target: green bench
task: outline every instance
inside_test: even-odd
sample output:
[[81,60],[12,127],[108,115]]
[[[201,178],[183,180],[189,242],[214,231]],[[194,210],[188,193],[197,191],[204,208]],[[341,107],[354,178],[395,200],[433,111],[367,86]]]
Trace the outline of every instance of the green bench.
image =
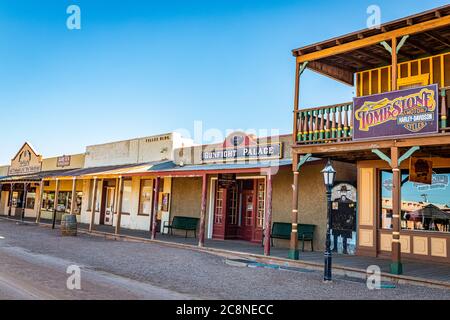
[[166,221],[162,229],[165,229],[170,230],[170,234],[173,235],[173,229],[184,230],[186,231],[186,235],[185,237],[187,238],[189,230],[194,232],[195,239],[197,236],[197,229],[199,221],[199,218],[177,216],[174,217],[173,218],[172,223],[169,224],[168,225]]
[[[292,224],[290,223],[274,222],[272,228],[270,237],[271,239],[271,245],[274,246],[274,239],[279,239],[290,240],[291,236],[292,228]],[[311,246],[311,251],[315,251],[314,250],[313,242],[314,238],[315,225],[307,224],[298,224],[297,229],[298,227],[298,240],[302,242],[302,251],[304,251],[304,246],[305,242],[310,242]],[[264,234],[263,236],[263,243],[264,241]]]

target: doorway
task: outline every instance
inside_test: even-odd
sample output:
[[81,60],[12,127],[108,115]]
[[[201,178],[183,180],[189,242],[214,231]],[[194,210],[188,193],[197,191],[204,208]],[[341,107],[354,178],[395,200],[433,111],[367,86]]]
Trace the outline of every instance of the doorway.
[[100,224],[112,226],[113,224],[113,220],[115,205],[115,199],[116,195],[115,191],[116,189],[115,185],[115,181],[105,181],[103,186],[101,203],[100,214]]
[[262,239],[262,232],[264,223],[265,201],[265,180],[260,178],[246,178],[244,179],[238,179],[235,184],[228,188],[220,188],[216,180],[215,185],[214,211],[213,222],[213,239],[234,239],[255,242],[260,242]]

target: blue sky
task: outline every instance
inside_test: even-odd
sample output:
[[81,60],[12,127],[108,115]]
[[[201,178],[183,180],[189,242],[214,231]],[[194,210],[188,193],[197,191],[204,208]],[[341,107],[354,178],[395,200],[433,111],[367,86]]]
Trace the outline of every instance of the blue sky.
[[[83,152],[86,145],[168,132],[181,128],[193,130],[194,121],[202,120],[204,129],[278,129],[282,134],[291,132],[294,78],[294,60],[290,49],[365,28],[367,16],[366,8],[374,3],[381,7],[383,22],[446,4],[448,1],[372,0],[325,1],[287,0],[173,0],[169,1],[59,0],[48,1],[0,0],[0,115],[1,119],[0,164],[7,164],[24,141],[30,141],[44,157]],[[302,106],[309,107],[348,101],[354,96],[352,88],[307,71],[302,78]],[[81,30],[67,30],[66,25],[66,7],[75,3],[81,7]]]

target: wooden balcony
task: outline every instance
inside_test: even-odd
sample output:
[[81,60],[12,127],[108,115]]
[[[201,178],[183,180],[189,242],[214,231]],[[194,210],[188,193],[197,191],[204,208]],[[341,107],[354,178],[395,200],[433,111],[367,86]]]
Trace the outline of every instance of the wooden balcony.
[[[353,140],[353,102],[349,102],[340,104],[306,109],[294,111],[295,122],[294,125],[294,132],[296,132],[294,148],[304,146],[352,142]],[[439,90],[440,94],[439,113],[439,133],[450,133],[450,127],[447,118],[450,113],[449,105],[450,87],[446,87]]]

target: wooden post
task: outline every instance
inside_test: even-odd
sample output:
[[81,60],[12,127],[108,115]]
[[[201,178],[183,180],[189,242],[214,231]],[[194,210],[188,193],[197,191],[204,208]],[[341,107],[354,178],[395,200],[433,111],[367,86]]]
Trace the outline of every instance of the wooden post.
[[74,177],[72,182],[72,186],[71,203],[70,214],[73,215],[75,215],[76,203],[76,178]]
[[93,192],[92,196],[91,211],[91,216],[89,228],[89,232],[91,232],[94,230],[95,218],[96,207],[97,195],[97,177],[94,177],[93,182],[91,179],[91,183],[93,183],[93,188],[92,192]]
[[58,204],[59,190],[60,185],[60,181],[57,177],[56,182],[55,194],[54,205],[53,211],[52,224],[52,229],[55,229],[56,219],[57,208]]
[[447,122],[447,114],[446,95],[446,91],[447,90],[443,89],[441,91],[441,132],[444,133],[446,132]]
[[398,147],[391,147],[391,164],[393,173],[392,196],[392,253],[391,274],[402,274],[401,252],[400,233],[401,226],[400,225],[401,203],[401,174],[398,161],[399,157]]
[[117,212],[117,218],[115,230],[115,234],[119,234],[120,233],[121,223],[122,208],[123,194],[123,188],[124,180],[122,176],[120,176],[119,179],[118,189],[118,193]]
[[397,86],[398,70],[397,71],[398,65],[397,46],[397,38],[393,36],[392,41],[391,49],[392,63],[392,70],[391,74],[392,78],[391,80],[392,86],[392,91],[396,91],[398,88]]
[[[294,125],[293,130],[294,128],[293,135],[293,139],[294,143],[298,142],[298,127],[297,120],[299,117],[298,111],[299,107],[299,96],[300,76],[300,63],[296,63],[295,81],[294,104]],[[301,124],[300,126],[300,131],[301,129]]]
[[25,216],[26,205],[27,191],[28,187],[28,183],[24,183],[24,189],[22,203],[22,205],[21,220],[23,223]]
[[42,180],[41,179],[39,193],[39,197],[37,203],[37,212],[36,223],[38,224],[40,223],[42,207],[42,203],[44,191],[44,181]]
[[13,193],[14,183],[12,183],[10,184],[9,203],[8,216],[10,217],[12,213],[12,205]]
[[154,203],[152,215],[151,232],[151,238],[153,241],[156,237],[157,219],[158,210],[159,194],[160,181],[160,177],[156,177],[155,181],[154,194]]
[[200,247],[204,247],[205,235],[206,214],[207,189],[207,184],[208,184],[207,180],[207,176],[205,173],[202,177],[202,190],[201,209],[200,216],[199,237],[199,241],[198,246]]
[[272,173],[270,170],[267,175],[267,182],[266,180],[267,188],[267,194],[265,223],[264,236],[264,255],[266,256],[270,256],[270,252],[271,248],[270,245],[271,239],[270,239],[272,223]]
[[[299,173],[296,169],[293,173],[294,177],[293,178],[293,183],[292,187],[293,191],[292,204],[292,210],[291,219],[292,227],[290,243],[290,247],[288,255],[289,259],[297,260],[299,259],[298,242],[298,229],[297,231],[298,223],[298,195]],[[298,155],[295,156],[298,157]]]

